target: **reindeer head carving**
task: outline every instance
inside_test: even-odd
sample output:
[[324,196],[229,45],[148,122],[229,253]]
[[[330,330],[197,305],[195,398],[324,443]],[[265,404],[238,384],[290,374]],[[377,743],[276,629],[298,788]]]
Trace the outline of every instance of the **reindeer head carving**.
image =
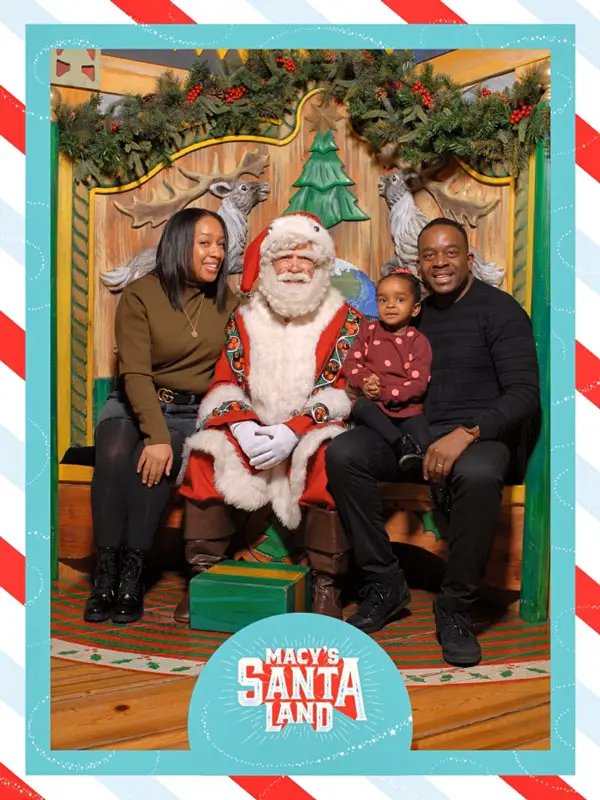
[[472,228],[476,227],[479,220],[495,209],[500,202],[499,198],[486,199],[480,195],[480,188],[470,186],[454,189],[455,173],[451,174],[442,180],[431,180],[432,176],[441,169],[436,164],[425,168],[420,171],[399,169],[392,173],[378,177],[379,194],[384,197],[390,209],[408,194],[413,194],[421,189],[427,191],[439,206],[442,215],[453,219]]
[[406,173],[401,170],[396,170],[395,172],[385,175],[379,177],[378,182],[379,194],[383,196],[390,208],[409,193],[411,192],[409,182],[413,177],[417,177],[415,172]]
[[237,180],[233,182],[223,181],[219,181],[211,184],[209,191],[215,196],[220,198],[230,206],[240,212],[243,217],[247,217],[254,207],[266,199],[270,189],[270,185],[266,182]]
[[164,224],[174,213],[196,201],[206,193],[211,185],[221,182],[228,183],[236,181],[241,175],[248,174],[260,177],[268,165],[269,156],[256,150],[244,152],[241,161],[231,172],[225,173],[219,166],[217,152],[213,156],[212,168],[208,174],[198,174],[179,166],[176,171],[192,184],[186,188],[173,183],[163,176],[162,186],[152,189],[149,200],[141,200],[134,196],[132,203],[128,206],[114,200],[114,205],[119,211],[132,219],[132,227],[138,228],[148,224],[154,227]]

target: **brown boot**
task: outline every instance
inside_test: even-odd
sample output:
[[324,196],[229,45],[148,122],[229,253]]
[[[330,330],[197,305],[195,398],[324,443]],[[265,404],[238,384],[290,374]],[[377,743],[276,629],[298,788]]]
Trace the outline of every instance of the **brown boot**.
[[[191,577],[201,573],[224,559],[233,531],[232,525],[224,505],[220,503],[214,503],[202,505],[186,500],[185,507],[185,525],[184,529],[185,551],[186,560],[191,570]],[[189,582],[184,596],[174,611],[174,619],[178,622],[189,625],[190,619],[190,603]]]
[[305,540],[308,560],[312,573],[313,595],[312,612],[329,616],[342,620],[343,618],[339,587],[336,582],[347,572],[349,545],[338,516],[337,512],[312,507],[308,513],[305,532]]

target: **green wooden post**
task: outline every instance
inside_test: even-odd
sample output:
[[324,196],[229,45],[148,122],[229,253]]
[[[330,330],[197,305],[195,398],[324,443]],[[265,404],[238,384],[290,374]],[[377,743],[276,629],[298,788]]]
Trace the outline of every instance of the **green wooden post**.
[[549,160],[542,142],[536,146],[535,173],[535,192],[533,258],[533,286],[531,315],[539,361],[542,416],[540,434],[529,462],[526,477],[526,490],[520,616],[527,622],[538,622],[546,620],[548,615],[550,540],[550,302],[550,197]]
[[56,308],[57,302],[57,204],[59,143],[59,132],[58,125],[52,112],[51,131],[51,329],[50,333],[51,344],[51,461],[51,578],[54,582],[58,577],[59,545],[58,514],[58,463],[57,440],[57,316]]

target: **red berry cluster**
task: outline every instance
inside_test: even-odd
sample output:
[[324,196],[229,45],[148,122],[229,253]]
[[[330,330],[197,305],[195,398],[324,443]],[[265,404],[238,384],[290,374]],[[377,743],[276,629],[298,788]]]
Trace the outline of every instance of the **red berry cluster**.
[[490,89],[484,87],[483,89],[482,87],[482,95],[484,98],[489,97],[492,93]]
[[373,64],[375,60],[373,56],[368,50],[364,49],[360,50],[362,51],[364,60],[369,62]]
[[110,129],[113,134],[117,133],[121,127],[122,123],[112,122],[110,124]]
[[391,83],[396,90],[403,88],[404,84],[400,81],[395,81]]
[[522,101],[519,109],[514,109],[510,116],[510,124],[514,125],[519,123],[523,118],[531,115],[533,109],[533,105],[527,105]]
[[198,97],[202,92],[204,87],[203,83],[199,83],[189,90],[186,96],[186,101],[185,99],[186,104],[192,104]]
[[421,82],[418,81],[414,83],[412,90],[412,94],[421,94],[422,103],[425,108],[431,108],[433,105],[433,100],[431,95],[429,92]]
[[248,87],[241,85],[236,87],[232,87],[225,92],[225,103],[232,103],[238,100],[242,97],[248,92]]
[[275,58],[277,64],[284,67],[288,72],[293,72],[297,70],[297,65],[291,57],[286,58],[282,55],[280,55]]

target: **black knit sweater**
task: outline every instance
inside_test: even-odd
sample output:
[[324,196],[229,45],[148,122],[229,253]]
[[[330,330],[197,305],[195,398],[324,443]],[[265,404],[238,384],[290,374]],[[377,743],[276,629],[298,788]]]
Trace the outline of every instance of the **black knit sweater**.
[[536,350],[530,320],[517,301],[508,294],[475,279],[467,293],[457,302],[446,308],[437,307],[435,295],[424,300],[419,329],[429,340],[433,350],[432,375],[425,402],[425,414],[430,424],[479,425],[482,440],[505,439],[515,432],[524,420],[535,415],[539,408],[539,386]]

